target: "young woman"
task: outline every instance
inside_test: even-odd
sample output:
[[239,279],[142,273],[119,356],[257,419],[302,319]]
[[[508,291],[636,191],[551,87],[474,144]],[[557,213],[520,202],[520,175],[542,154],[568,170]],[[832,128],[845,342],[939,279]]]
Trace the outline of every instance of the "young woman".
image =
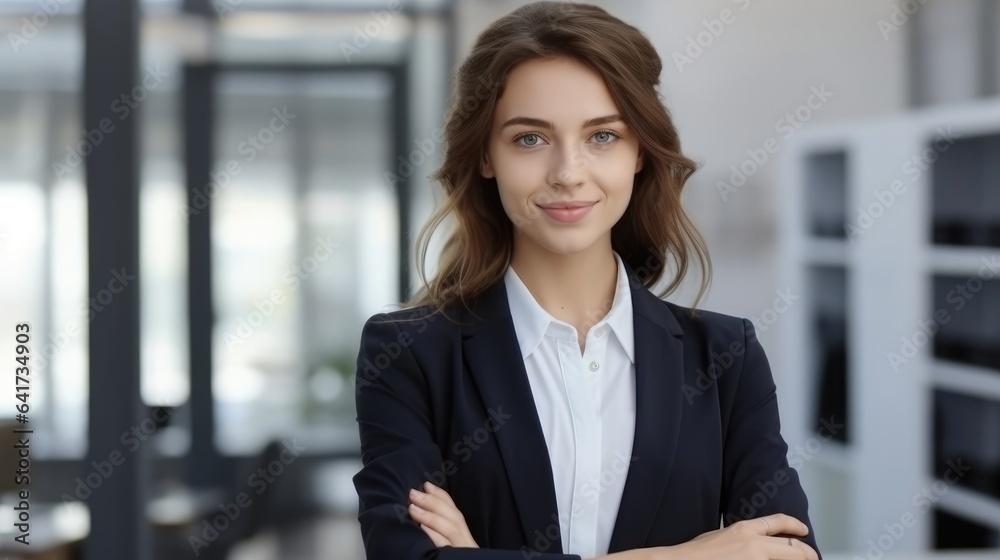
[[[770,368],[749,320],[672,304],[648,290],[663,276],[671,256],[675,269],[667,293],[678,287],[693,257],[705,268],[699,301],[712,275],[704,243],[681,207],[681,189],[697,165],[681,154],[678,136],[658,91],[661,62],[650,42],[636,29],[595,6],[541,1],[521,7],[485,29],[456,75],[455,99],[446,124],[444,162],[436,176],[447,195],[419,236],[418,268],[425,287],[403,309],[374,315],[363,327],[358,361],[356,398],[363,467],[353,478],[360,500],[359,520],[368,560],[526,560],[819,559],[798,474],[787,463]],[[431,233],[448,216],[453,220],[436,276],[428,283],[423,265]]]

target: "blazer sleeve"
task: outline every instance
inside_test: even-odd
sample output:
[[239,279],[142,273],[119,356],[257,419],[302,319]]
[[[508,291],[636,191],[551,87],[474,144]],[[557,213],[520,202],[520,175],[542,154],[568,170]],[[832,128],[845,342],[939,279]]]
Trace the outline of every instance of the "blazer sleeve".
[[743,318],[744,340],[744,357],[730,414],[723,452],[723,476],[724,484],[722,496],[723,520],[726,527],[739,520],[761,517],[776,513],[783,513],[801,521],[809,527],[809,535],[798,539],[810,545],[819,554],[812,525],[808,517],[808,502],[795,469],[789,466],[787,457],[788,447],[780,433],[780,425],[775,386],[768,361],[751,322]]
[[514,550],[437,547],[408,514],[408,493],[411,488],[420,489],[427,473],[439,470],[443,462],[441,452],[433,437],[432,417],[427,380],[409,348],[410,343],[433,344],[432,340],[420,340],[404,335],[395,322],[383,322],[388,316],[381,312],[368,319],[362,330],[356,377],[356,405],[363,467],[352,479],[360,500],[358,516],[367,560],[522,560],[529,558],[540,560],[582,560],[580,555]]

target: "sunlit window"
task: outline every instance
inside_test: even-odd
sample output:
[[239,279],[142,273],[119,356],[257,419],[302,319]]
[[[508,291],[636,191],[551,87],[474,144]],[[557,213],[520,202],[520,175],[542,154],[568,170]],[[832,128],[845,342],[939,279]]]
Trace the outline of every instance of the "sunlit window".
[[[266,74],[234,73],[221,75],[217,90],[216,155],[212,192],[213,294],[215,309],[213,393],[216,405],[216,443],[225,454],[255,453],[269,438],[337,430],[354,434],[353,392],[347,389],[357,350],[356,336],[366,311],[398,296],[398,210],[394,192],[382,178],[390,158],[390,80],[382,74]],[[334,446],[337,437],[319,437],[315,439]]]

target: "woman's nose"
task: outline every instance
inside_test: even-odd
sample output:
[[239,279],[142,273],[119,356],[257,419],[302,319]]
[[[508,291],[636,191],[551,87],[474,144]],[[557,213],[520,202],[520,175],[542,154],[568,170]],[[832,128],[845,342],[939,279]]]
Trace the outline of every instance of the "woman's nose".
[[582,151],[575,147],[573,148],[568,148],[556,158],[550,179],[551,183],[566,186],[575,186],[581,182],[590,163],[589,160]]

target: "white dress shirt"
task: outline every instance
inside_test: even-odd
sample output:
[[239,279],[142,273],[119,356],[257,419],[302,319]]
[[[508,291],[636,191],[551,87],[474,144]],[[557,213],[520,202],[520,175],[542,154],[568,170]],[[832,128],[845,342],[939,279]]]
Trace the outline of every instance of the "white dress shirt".
[[632,303],[627,274],[620,256],[614,252],[618,268],[616,290],[610,311],[588,330],[582,355],[576,327],[554,317],[539,305],[512,267],[508,267],[505,278],[509,307],[552,466],[563,552],[588,558],[606,554],[614,526],[631,457],[635,418],[634,344]]

